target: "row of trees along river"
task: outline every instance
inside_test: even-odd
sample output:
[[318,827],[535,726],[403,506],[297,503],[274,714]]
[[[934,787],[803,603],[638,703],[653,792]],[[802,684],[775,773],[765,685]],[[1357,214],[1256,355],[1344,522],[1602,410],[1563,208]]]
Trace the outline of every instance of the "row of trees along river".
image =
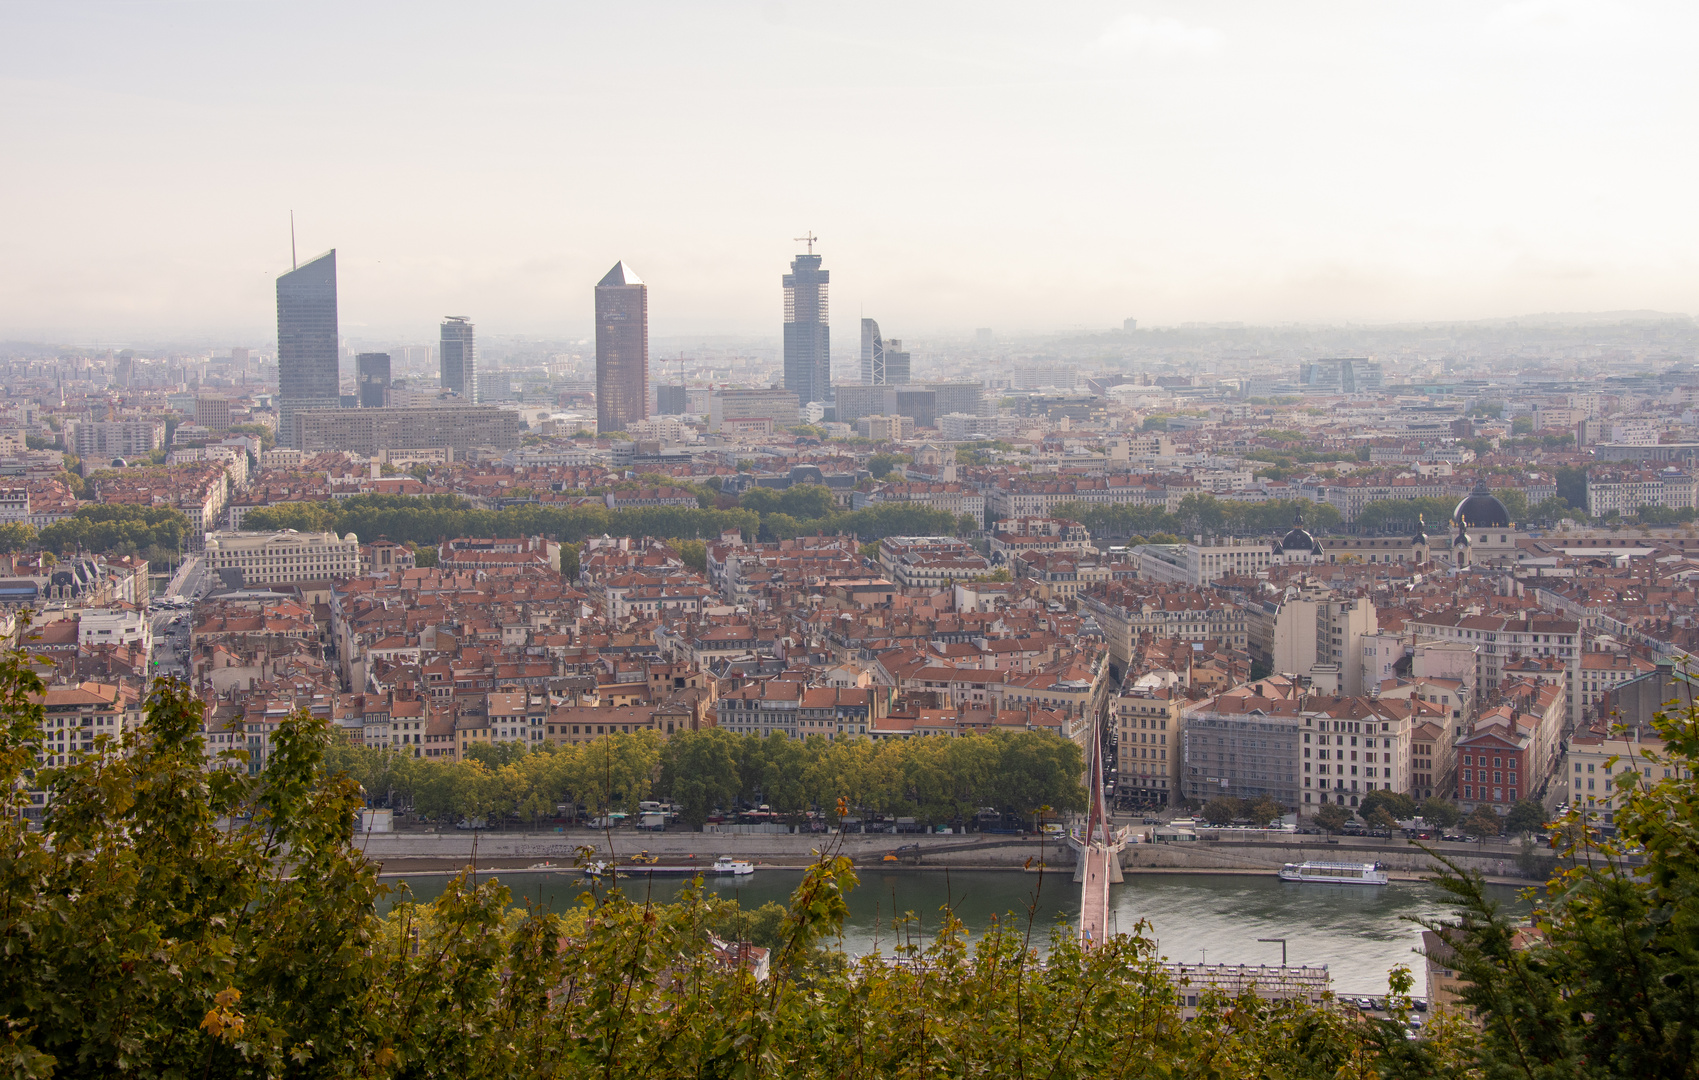
[[556,816],[558,806],[581,806],[596,816],[612,810],[635,814],[644,799],[678,803],[681,823],[697,828],[715,811],[763,804],[784,820],[801,823],[810,811],[829,812],[844,798],[857,816],[909,817],[926,824],[963,823],[987,807],[1025,819],[1044,806],[1059,813],[1084,809],[1083,755],[1076,743],[1046,732],[974,734],[962,738],[889,740],[764,737],[709,729],[675,734],[664,742],[651,730],[604,736],[591,742],[527,749],[523,743],[473,745],[464,761],[432,759],[337,740],[326,752],[326,766],[355,778],[373,802],[442,822],[479,818],[533,823]]

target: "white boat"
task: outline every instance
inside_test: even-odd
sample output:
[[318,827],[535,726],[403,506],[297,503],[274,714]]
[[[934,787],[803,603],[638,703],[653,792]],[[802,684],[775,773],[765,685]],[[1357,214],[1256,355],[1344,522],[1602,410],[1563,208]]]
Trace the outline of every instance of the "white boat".
[[1390,881],[1387,872],[1376,863],[1354,863],[1308,861],[1301,863],[1286,863],[1277,874],[1284,881],[1309,883],[1386,885]]
[[728,856],[720,856],[710,867],[702,867],[694,863],[680,864],[665,864],[657,862],[636,862],[629,865],[622,864],[616,865],[603,861],[592,862],[585,870],[587,876],[598,877],[611,873],[621,876],[660,876],[673,875],[692,876],[705,873],[723,875],[749,875],[754,873],[755,867],[752,862],[734,859]]

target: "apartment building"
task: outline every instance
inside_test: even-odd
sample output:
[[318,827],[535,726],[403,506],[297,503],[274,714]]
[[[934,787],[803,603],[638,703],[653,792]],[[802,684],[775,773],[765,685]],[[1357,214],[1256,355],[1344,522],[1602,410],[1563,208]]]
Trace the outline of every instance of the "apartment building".
[[126,420],[77,420],[71,421],[65,434],[67,444],[80,458],[103,465],[115,458],[130,460],[145,457],[164,447],[167,426],[164,419],[150,419]]
[[1170,689],[1135,689],[1121,693],[1111,701],[1110,715],[1117,741],[1117,797],[1140,805],[1165,806],[1181,798],[1182,747],[1181,702]]
[[1692,508],[1699,505],[1699,477],[1674,467],[1660,468],[1595,468],[1589,472],[1586,488],[1586,509],[1589,516],[1598,517],[1614,512],[1632,516],[1643,506],[1675,508]]
[[448,407],[341,409],[308,409],[293,413],[294,447],[306,454],[335,449],[371,458],[390,450],[448,448],[458,460],[469,456],[476,450],[510,451],[518,448],[521,422],[517,413],[498,407],[469,405]]
[[1570,708],[1569,727],[1577,727],[1581,721],[1580,665],[1579,622],[1540,614],[1517,616],[1487,615],[1455,610],[1425,615],[1408,621],[1405,628],[1417,642],[1434,641],[1457,644],[1469,648],[1473,658],[1472,691],[1477,699],[1498,690],[1506,665],[1515,657],[1557,657],[1565,666],[1565,689]]

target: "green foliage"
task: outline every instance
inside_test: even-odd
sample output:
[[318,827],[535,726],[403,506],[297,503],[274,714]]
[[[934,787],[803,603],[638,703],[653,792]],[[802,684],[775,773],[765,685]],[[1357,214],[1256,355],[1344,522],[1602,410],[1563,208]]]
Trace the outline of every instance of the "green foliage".
[[1543,831],[1547,816],[1543,807],[1536,799],[1522,799],[1513,805],[1504,818],[1504,831],[1508,836]]
[[37,531],[33,526],[22,522],[11,522],[0,525],[0,554],[13,554],[26,549],[37,541]]
[[1520,489],[1510,488],[1493,489],[1493,494],[1500,499],[1506,508],[1510,521],[1517,523],[1525,522],[1528,518],[1530,506],[1526,493]]
[[[742,507],[733,510],[663,507],[610,511],[602,506],[549,507],[529,503],[498,511],[473,510],[455,495],[420,496],[364,495],[323,503],[287,503],[257,508],[243,517],[243,528],[252,531],[292,528],[303,531],[353,532],[365,541],[382,538],[424,546],[457,536],[543,535],[570,544],[601,535],[676,537],[681,540],[715,539],[726,529],[737,529],[747,535],[789,536],[822,532],[828,535],[851,534],[877,539],[887,535],[948,534],[957,526],[955,515],[916,504],[885,504],[854,512],[831,509],[829,490],[817,485],[799,485],[776,496],[775,510],[765,516]],[[784,511],[785,506],[808,513],[825,508],[823,516],[798,518]]]
[[1417,812],[1417,807],[1413,799],[1402,793],[1380,790],[1374,790],[1363,796],[1358,808],[1358,814],[1367,821],[1375,810],[1386,809],[1394,821],[1413,819]]
[[1366,503],[1359,512],[1355,522],[1359,527],[1372,530],[1387,529],[1413,532],[1417,525],[1419,514],[1424,521],[1431,540],[1445,534],[1457,501],[1436,496],[1411,499],[1376,500]]
[[182,545],[188,533],[189,520],[181,511],[168,507],[121,505],[80,506],[75,513],[40,530],[36,540],[43,548],[62,554],[80,550],[97,553],[110,552],[122,545],[129,545],[134,549],[144,549],[153,546],[175,549]]
[[1430,797],[1421,804],[1420,811],[1424,821],[1442,828],[1449,828],[1457,824],[1461,817],[1460,811],[1455,803],[1438,797]]
[[1586,466],[1560,467],[1555,472],[1554,477],[1557,497],[1562,498],[1571,507],[1583,508],[1587,505],[1586,492],[1588,473]]
[[1692,523],[1699,514],[1693,507],[1683,507],[1677,508],[1647,505],[1638,507],[1636,511],[1636,519],[1643,525],[1670,525]]
[[877,479],[883,479],[887,477],[896,465],[908,463],[911,459],[908,455],[881,452],[871,455],[868,461],[868,468],[871,475]]
[[1488,805],[1480,804],[1464,819],[1463,824],[1473,835],[1485,838],[1497,837],[1502,829],[1502,820]]
[[700,574],[706,574],[707,570],[706,551],[706,542],[699,540],[676,540],[671,542],[678,551],[685,564]]
[[[1454,950],[1446,963],[1466,980],[1460,996],[1482,1026],[1477,1053],[1481,1076],[1582,1077],[1692,1077],[1699,1050],[1699,950],[1699,791],[1690,779],[1699,760],[1699,714],[1690,708],[1653,719],[1665,746],[1660,752],[1626,743],[1618,787],[1622,801],[1614,816],[1620,840],[1596,841],[1574,811],[1551,834],[1559,865],[1530,919],[1542,936],[1534,941],[1520,940],[1514,920],[1486,894],[1480,878],[1453,868],[1440,881],[1461,909],[1453,927],[1429,926],[1446,934]],[[1643,854],[1640,860],[1629,859],[1630,848]]]
[[1330,833],[1338,832],[1346,824],[1351,820],[1352,812],[1344,807],[1331,803],[1326,803],[1321,806],[1314,815],[1314,819],[1317,825]]
[[1151,542],[1176,542],[1154,540],[1153,533],[1192,535],[1201,532],[1239,536],[1280,534],[1290,529],[1295,514],[1302,512],[1308,529],[1324,532],[1339,525],[1342,519],[1337,509],[1327,504],[1318,504],[1306,499],[1253,503],[1218,499],[1205,493],[1185,495],[1172,516],[1159,507],[1071,502],[1058,505],[1052,515],[1080,522],[1096,536],[1147,536]]
[[1511,430],[1513,435],[1523,435],[1532,433],[1534,429],[1534,424],[1532,418],[1524,416],[1515,418],[1512,422],[1512,426]]
[[227,433],[233,435],[246,435],[253,436],[259,439],[261,452],[267,451],[275,447],[276,437],[275,430],[267,425],[257,423],[234,425],[227,429]]
[[1217,825],[1227,825],[1243,814],[1243,801],[1232,796],[1219,796],[1208,801],[1202,808],[1202,816],[1211,823]]
[[[433,568],[438,565],[439,557],[439,550],[434,544],[416,545],[414,552],[416,566],[422,568]],[[576,556],[576,548],[563,548],[563,573],[565,568],[566,556],[566,550],[572,550]]]
[[26,433],[25,438],[26,450],[39,450],[50,449],[58,444],[58,439]]

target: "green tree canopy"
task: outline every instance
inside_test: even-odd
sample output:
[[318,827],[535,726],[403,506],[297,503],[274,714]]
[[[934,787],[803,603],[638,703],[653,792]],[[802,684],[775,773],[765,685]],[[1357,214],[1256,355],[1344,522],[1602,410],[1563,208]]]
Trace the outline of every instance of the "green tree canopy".
[[182,512],[170,507],[123,505],[89,505],[79,507],[73,515],[41,528],[36,541],[44,548],[63,555],[79,550],[102,554],[110,552],[122,545],[129,545],[131,550],[144,550],[152,546],[176,549],[182,546],[188,534],[189,520]]

